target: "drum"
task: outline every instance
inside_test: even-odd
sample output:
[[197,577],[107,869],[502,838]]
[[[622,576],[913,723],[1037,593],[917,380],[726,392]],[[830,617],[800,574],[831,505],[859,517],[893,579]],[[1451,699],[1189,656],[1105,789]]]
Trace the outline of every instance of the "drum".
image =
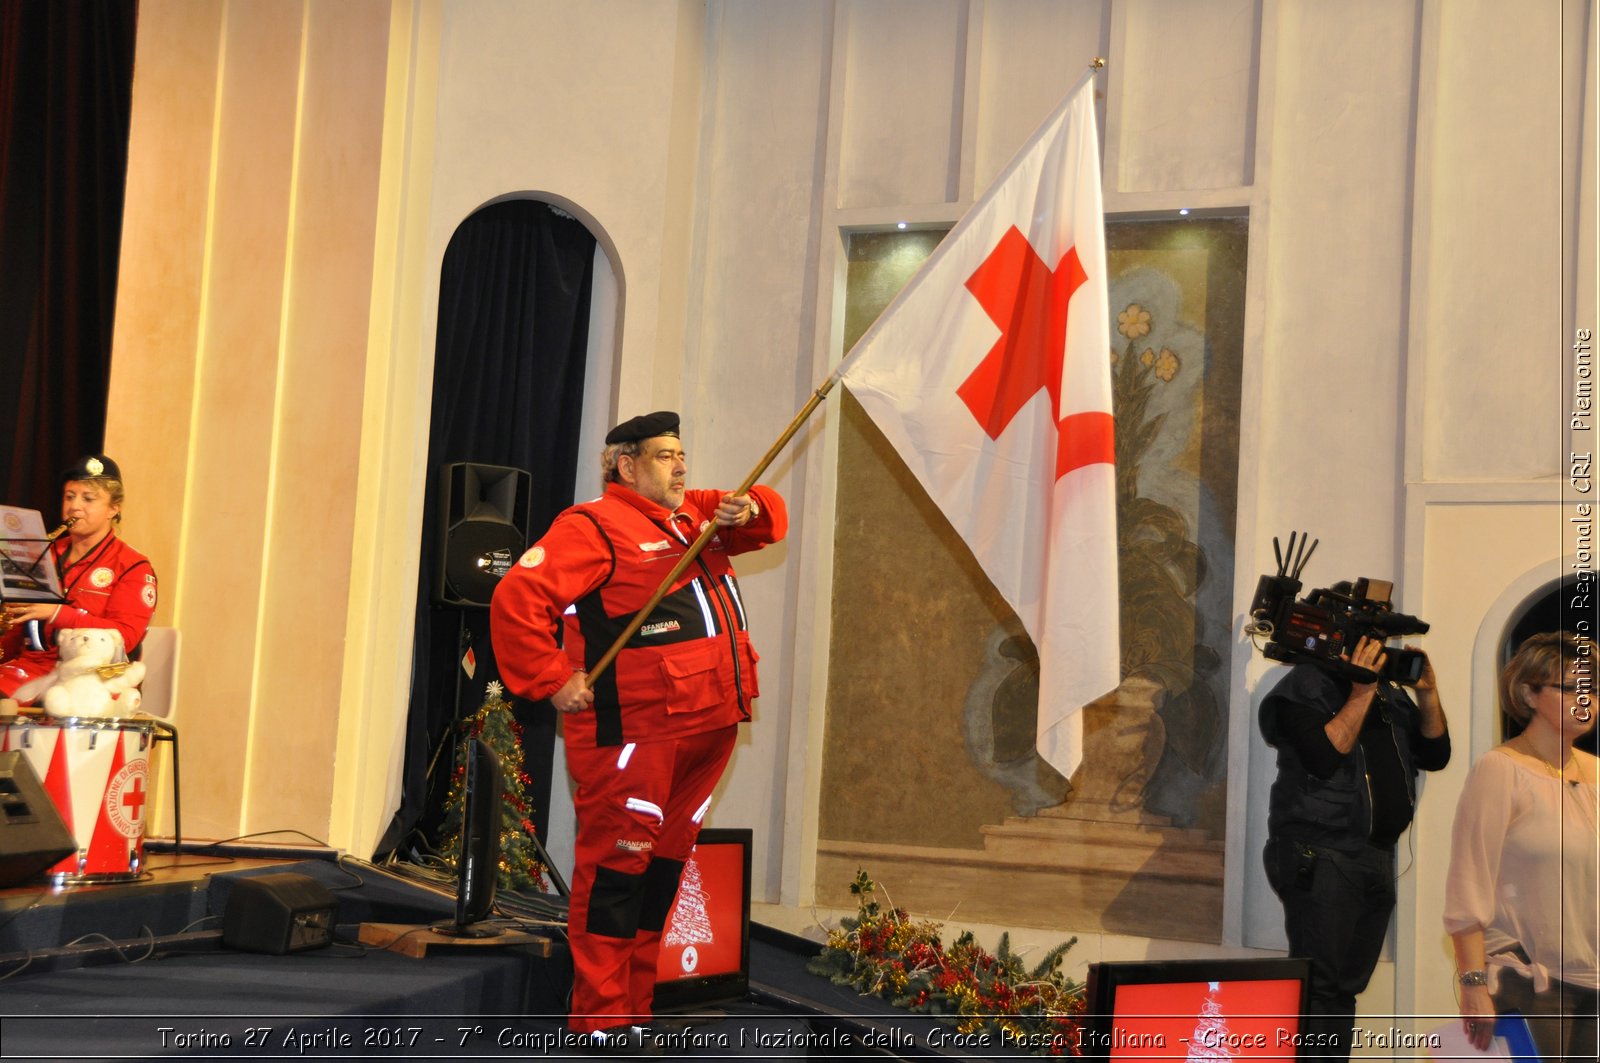
[[143,874],[145,805],[149,797],[149,758],[155,730],[152,722],[132,719],[48,718],[43,722],[7,720],[0,738],[0,752],[21,750],[77,842],[78,850],[44,872],[56,885],[136,880]]

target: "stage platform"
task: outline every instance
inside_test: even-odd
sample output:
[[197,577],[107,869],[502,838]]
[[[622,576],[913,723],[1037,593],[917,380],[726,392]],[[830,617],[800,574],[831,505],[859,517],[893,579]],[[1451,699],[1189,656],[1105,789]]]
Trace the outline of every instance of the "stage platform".
[[[362,945],[363,925],[424,929],[454,915],[450,894],[327,851],[274,851],[272,847],[225,847],[150,857],[151,877],[128,884],[0,889],[0,1060],[333,1059],[362,1056],[414,1059],[575,1058],[563,1024],[571,967],[560,926],[522,922],[515,937],[468,943],[433,942],[423,950]],[[804,971],[815,944],[779,931],[752,926],[750,993],[662,1019],[653,1035],[671,1059],[1021,1058],[996,1046],[964,1043],[952,1028],[843,989]],[[225,947],[220,918],[240,877],[282,871],[310,876],[338,897],[334,944],[280,956]]]

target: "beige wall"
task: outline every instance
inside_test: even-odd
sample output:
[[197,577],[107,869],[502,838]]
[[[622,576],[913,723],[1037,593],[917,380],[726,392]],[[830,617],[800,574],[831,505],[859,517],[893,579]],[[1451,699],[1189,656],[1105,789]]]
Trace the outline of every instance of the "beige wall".
[[141,11],[128,196],[107,444],[129,467],[140,519],[129,521],[128,535],[151,554],[164,580],[159,621],[182,629],[185,660],[177,719],[184,738],[186,830],[204,837],[286,827],[328,837],[350,563],[366,335],[374,272],[373,256],[387,52],[388,5],[374,0],[311,7],[284,0],[250,4],[148,4]]
[[[697,479],[725,483],[744,474],[838,357],[842,229],[955,218],[1096,54],[1101,54],[1107,208],[1118,213],[1248,207],[1252,224],[1236,598],[1241,612],[1276,535],[1307,528],[1322,539],[1315,579],[1391,571],[1401,578],[1403,607],[1442,622],[1430,641],[1458,734],[1482,734],[1481,633],[1499,580],[1561,567],[1561,487],[1570,450],[1561,403],[1571,330],[1593,320],[1594,31],[1588,0],[1340,0],[1082,0],[589,0],[143,0],[109,446],[136,486],[127,532],[162,571],[162,619],[184,629],[185,827],[203,835],[292,826],[363,852],[388,820],[405,703],[438,265],[455,225],[491,199],[533,192],[567,204],[595,228],[620,283],[617,412],[678,405],[698,445]],[[711,819],[757,828],[757,892],[798,911],[809,899],[827,642],[834,428],[825,410],[773,470],[796,516],[789,544],[752,568],[745,581],[763,654],[765,696]],[[1458,763],[1429,786],[1400,910],[1396,955],[1362,1003],[1370,1013],[1450,1007],[1437,915],[1444,826],[1473,744],[1459,739]],[[1251,720],[1267,669],[1242,641],[1234,658],[1227,946],[1278,948],[1277,910],[1256,868],[1270,762]],[[1163,953],[1163,943],[1100,939],[1081,942],[1074,959]]]

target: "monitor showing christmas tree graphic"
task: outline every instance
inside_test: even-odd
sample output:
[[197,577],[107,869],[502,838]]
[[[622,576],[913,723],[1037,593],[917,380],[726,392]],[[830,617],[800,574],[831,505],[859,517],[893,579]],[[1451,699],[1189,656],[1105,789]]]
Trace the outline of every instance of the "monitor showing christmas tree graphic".
[[741,997],[748,991],[749,892],[752,833],[749,829],[705,829],[701,831],[695,848],[685,865],[676,901],[663,929],[655,1003],[659,1011]]
[[1304,1047],[1300,1022],[1309,967],[1305,960],[1215,960],[1108,963],[1090,965],[1083,1055],[1101,1059],[1157,1058],[1166,1060],[1211,1061],[1246,1059],[1294,1059]]

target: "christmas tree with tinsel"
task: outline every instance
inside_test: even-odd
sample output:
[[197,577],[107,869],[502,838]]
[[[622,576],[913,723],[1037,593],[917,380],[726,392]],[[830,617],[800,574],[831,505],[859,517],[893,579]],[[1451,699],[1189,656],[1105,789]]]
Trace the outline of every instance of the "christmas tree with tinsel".
[[664,947],[714,943],[714,936],[706,908],[707,899],[699,863],[691,856],[685,867],[669,929],[662,943]]
[[1208,982],[1208,994],[1202,1005],[1194,1032],[1189,1041],[1191,1047],[1186,1058],[1187,1063],[1209,1063],[1234,1059],[1234,1053],[1228,1046],[1229,1042],[1226,1016],[1217,997],[1220,991],[1219,982]]
[[535,826],[529,817],[531,810],[525,792],[530,779],[525,771],[520,729],[499,681],[488,682],[484,700],[478,711],[462,722],[457,746],[455,766],[445,804],[444,833],[440,851],[453,870],[459,858],[465,807],[466,759],[473,740],[481,737],[498,756],[502,771],[501,790],[502,816],[498,881],[498,889],[547,891],[544,878],[545,869],[534,845]]

